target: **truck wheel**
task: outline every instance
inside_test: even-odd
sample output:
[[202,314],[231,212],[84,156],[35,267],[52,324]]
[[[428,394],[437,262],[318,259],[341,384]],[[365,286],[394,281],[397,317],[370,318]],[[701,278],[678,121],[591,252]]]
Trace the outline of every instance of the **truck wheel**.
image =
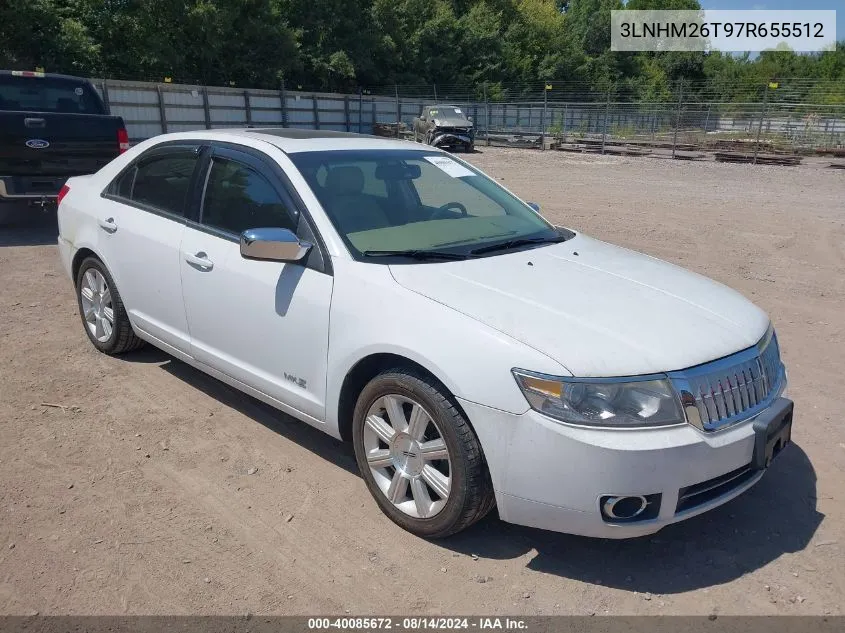
[[100,260],[94,257],[88,257],[82,263],[77,274],[76,285],[79,310],[86,333],[94,346],[103,353],[116,355],[142,347],[145,342],[134,333],[119,292],[109,272]]
[[368,488],[382,511],[399,526],[416,535],[426,538],[440,538],[459,532],[485,516],[494,505],[494,496],[486,463],[479,441],[452,397],[442,385],[420,372],[397,367],[381,373],[365,386],[358,399],[353,418],[353,440],[357,463]]

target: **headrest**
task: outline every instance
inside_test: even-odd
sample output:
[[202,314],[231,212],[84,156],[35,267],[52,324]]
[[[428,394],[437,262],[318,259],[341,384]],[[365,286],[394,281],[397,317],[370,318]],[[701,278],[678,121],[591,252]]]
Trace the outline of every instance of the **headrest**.
[[359,167],[353,166],[340,166],[332,168],[328,173],[326,180],[326,188],[332,195],[342,195],[357,194],[363,192],[364,182],[364,176],[363,172]]

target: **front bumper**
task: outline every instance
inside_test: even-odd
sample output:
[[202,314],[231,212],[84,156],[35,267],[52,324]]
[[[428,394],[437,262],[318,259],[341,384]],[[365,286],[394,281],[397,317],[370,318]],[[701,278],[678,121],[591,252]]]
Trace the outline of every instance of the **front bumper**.
[[[736,497],[759,481],[765,471],[753,463],[759,455],[759,437],[754,418],[719,432],[707,433],[686,424],[672,427],[638,430],[623,430],[584,428],[563,425],[532,410],[516,415],[460,400],[476,431],[488,461],[501,519],[508,522],[550,530],[601,538],[629,538],[653,533],[668,525],[703,513]],[[659,495],[659,511],[655,517],[615,524],[601,513],[601,500],[609,496],[650,496]],[[784,398],[780,398],[756,418],[758,422],[778,407],[793,406]]]
[[432,139],[432,146],[437,147],[446,147],[458,145],[473,145],[474,142],[472,137],[468,135],[444,132],[435,132]]

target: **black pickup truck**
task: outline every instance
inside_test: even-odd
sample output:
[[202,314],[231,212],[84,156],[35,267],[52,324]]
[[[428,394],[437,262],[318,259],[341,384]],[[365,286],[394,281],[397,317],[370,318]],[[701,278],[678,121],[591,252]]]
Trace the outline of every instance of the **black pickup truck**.
[[109,115],[101,98],[89,81],[76,77],[25,71],[0,71],[0,222],[42,209],[55,208],[56,198],[68,177],[95,172],[129,147],[129,140],[122,117]]

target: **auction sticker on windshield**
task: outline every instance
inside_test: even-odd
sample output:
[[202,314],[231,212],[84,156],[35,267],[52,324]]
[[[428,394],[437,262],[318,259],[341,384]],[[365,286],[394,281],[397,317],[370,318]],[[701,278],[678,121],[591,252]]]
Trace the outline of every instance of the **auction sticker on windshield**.
[[459,178],[469,176],[474,176],[475,174],[471,171],[450,158],[445,156],[426,156],[425,159],[426,160],[452,177]]

